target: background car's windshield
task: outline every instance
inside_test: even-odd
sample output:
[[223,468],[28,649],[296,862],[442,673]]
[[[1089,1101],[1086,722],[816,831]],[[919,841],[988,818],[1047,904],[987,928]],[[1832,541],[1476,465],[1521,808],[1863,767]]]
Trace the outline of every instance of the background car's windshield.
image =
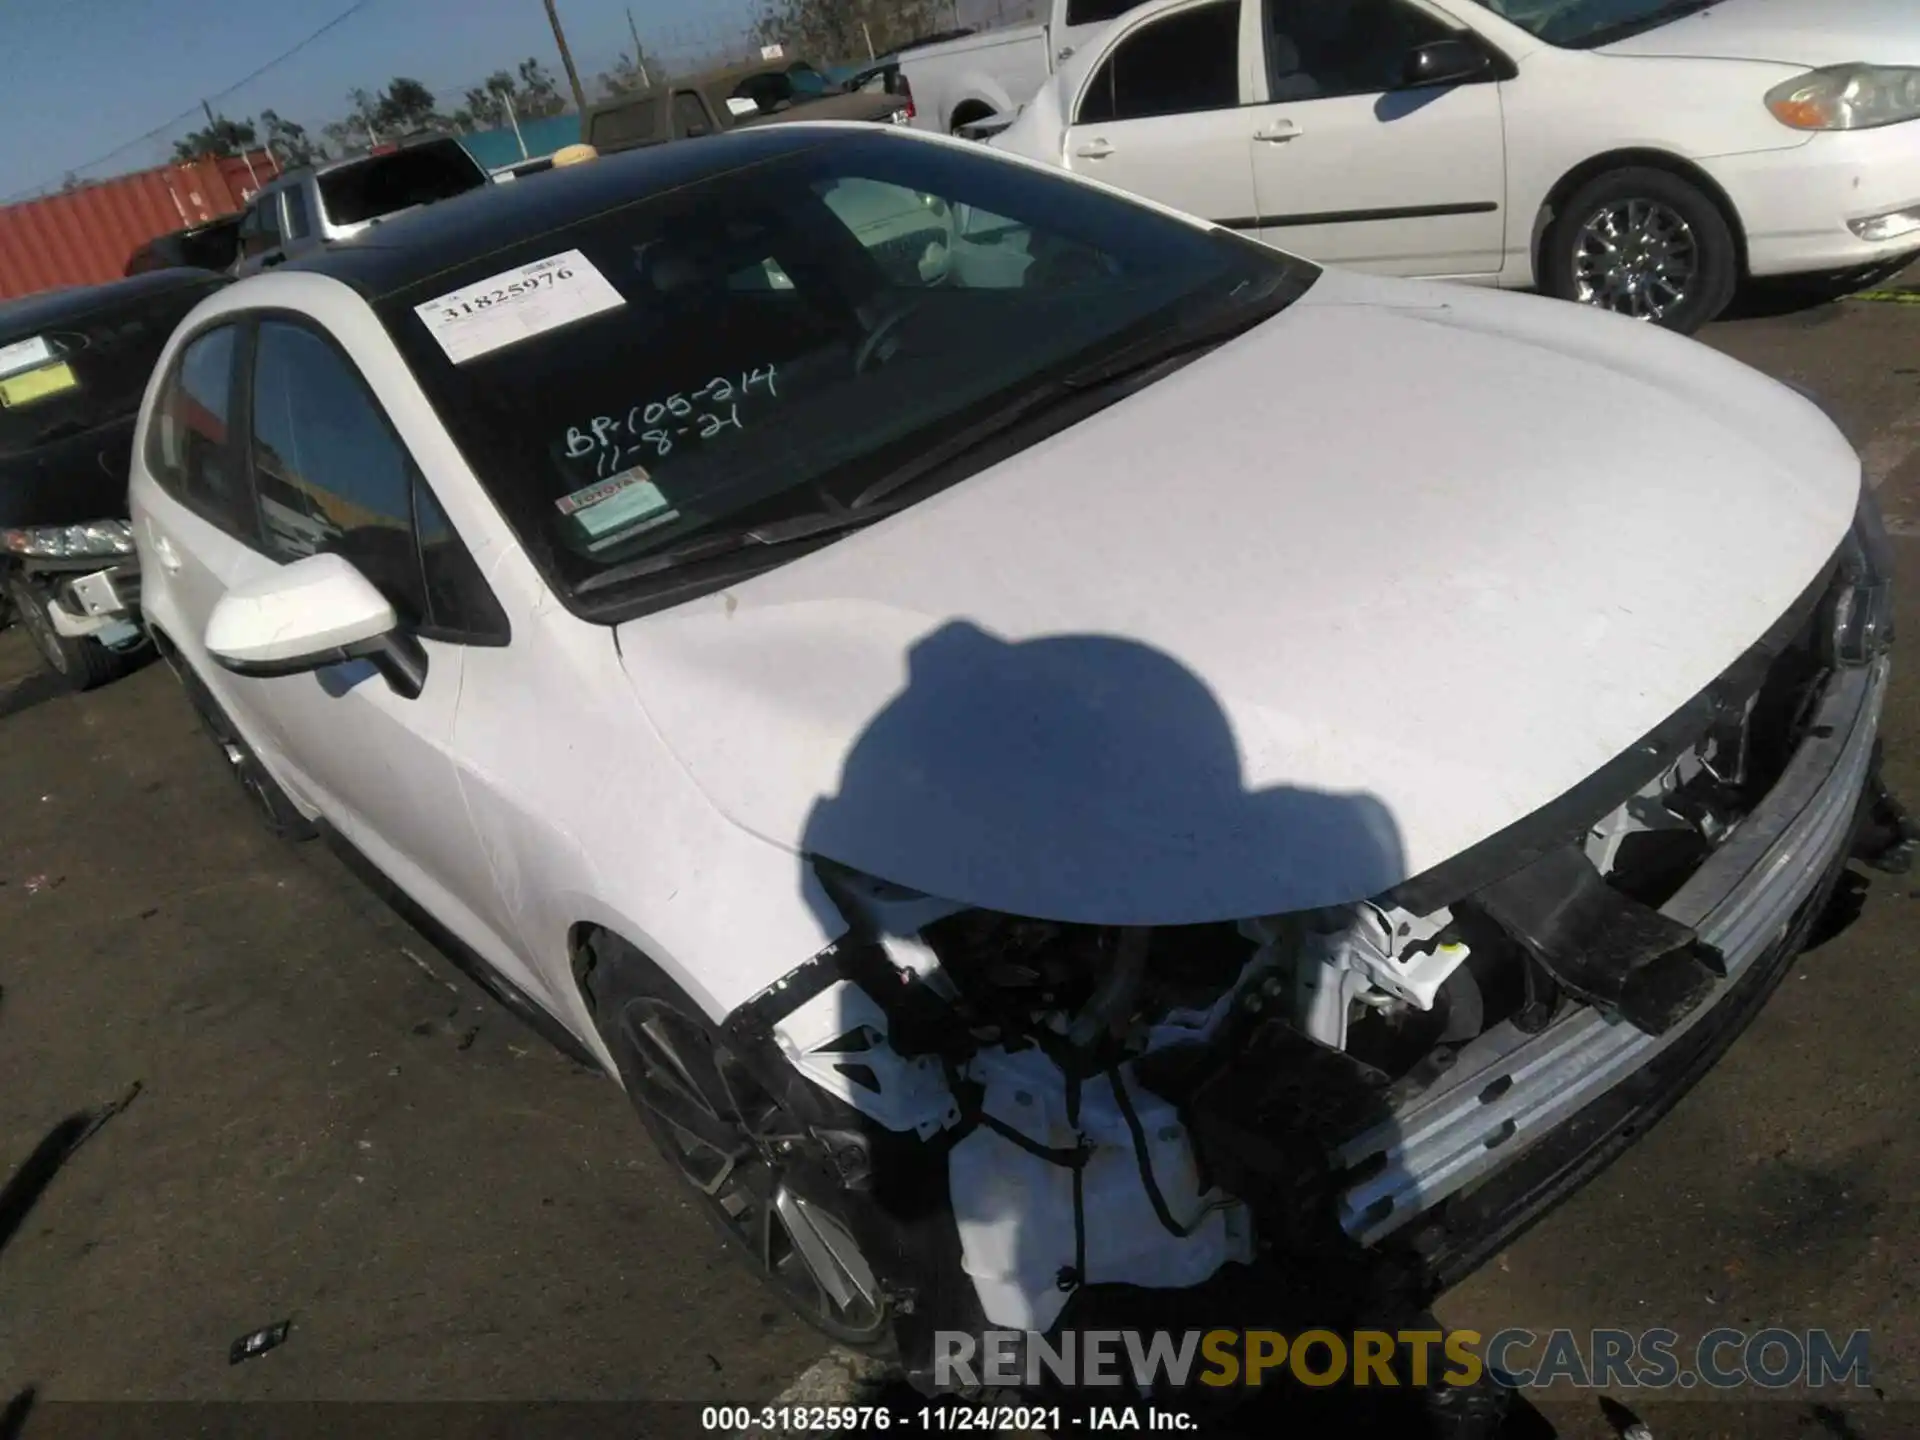
[[[730,530],[847,505],[868,483],[994,408],[1181,316],[1263,283],[1315,274],[1310,265],[1219,232],[1209,232],[1061,178],[964,149],[881,135],[838,137],[672,190],[463,268],[383,302],[384,318],[464,452],[529,547],[565,587],[705,530]],[[597,313],[454,363],[427,326],[468,325],[461,308],[492,299],[527,266],[562,256],[575,297],[596,296]]]
[[1708,7],[1716,0],[1478,0],[1482,5],[1550,44],[1573,49],[1614,42]]
[[325,174],[319,179],[319,190],[329,219],[336,225],[357,224],[415,206],[442,200],[489,183],[484,174],[456,142],[449,141],[402,150]]
[[151,293],[126,297],[20,330],[0,325],[0,455],[13,455],[132,416],[137,411],[156,360],[178,322],[224,280],[210,276],[202,283],[188,283]]

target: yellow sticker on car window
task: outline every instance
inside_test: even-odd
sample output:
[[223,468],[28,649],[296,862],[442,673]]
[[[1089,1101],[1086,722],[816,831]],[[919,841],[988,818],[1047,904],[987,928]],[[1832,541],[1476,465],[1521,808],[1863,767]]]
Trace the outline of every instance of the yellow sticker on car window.
[[64,362],[57,362],[33,370],[0,379],[0,406],[11,408],[34,402],[78,387],[79,382],[70,365]]

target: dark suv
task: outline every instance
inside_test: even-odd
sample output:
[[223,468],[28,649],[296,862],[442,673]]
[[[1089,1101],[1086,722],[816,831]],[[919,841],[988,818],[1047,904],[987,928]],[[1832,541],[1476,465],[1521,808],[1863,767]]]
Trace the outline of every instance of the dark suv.
[[127,488],[133,430],[155,360],[177,324],[201,300],[227,282],[225,276],[172,268],[93,287],[59,290],[0,304],[0,571],[7,607],[28,629],[47,666],[75,689],[87,689],[119,675],[146,643],[138,618],[139,574],[128,517]]

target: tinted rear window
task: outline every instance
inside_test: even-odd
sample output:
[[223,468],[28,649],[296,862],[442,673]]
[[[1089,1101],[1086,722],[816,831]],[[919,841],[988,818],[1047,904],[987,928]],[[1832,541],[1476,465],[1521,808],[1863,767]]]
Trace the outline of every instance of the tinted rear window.
[[202,299],[225,282],[210,275],[207,280],[56,320],[26,333],[0,330],[0,454],[18,454],[132,415],[137,411],[158,355],[179,322]]
[[329,219],[336,225],[358,224],[419,205],[437,202],[488,184],[484,173],[457,143],[445,142],[373,157],[353,166],[328,173],[319,180],[320,194]]

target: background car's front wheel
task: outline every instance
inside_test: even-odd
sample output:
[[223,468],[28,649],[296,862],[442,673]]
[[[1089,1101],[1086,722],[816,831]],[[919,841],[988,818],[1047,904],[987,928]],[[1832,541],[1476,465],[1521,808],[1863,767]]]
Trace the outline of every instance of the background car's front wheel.
[[1627,168],[1605,173],[1586,183],[1561,206],[1546,236],[1541,279],[1547,293],[1690,334],[1717,316],[1732,299],[1739,277],[1739,251],[1729,224],[1717,205],[1694,185],[1667,170]]
[[47,609],[47,600],[30,576],[17,570],[8,576],[6,584],[8,602],[29,634],[45,665],[73,691],[87,691],[119,677],[130,667],[130,656],[110,650],[93,639],[62,636],[54,627]]

